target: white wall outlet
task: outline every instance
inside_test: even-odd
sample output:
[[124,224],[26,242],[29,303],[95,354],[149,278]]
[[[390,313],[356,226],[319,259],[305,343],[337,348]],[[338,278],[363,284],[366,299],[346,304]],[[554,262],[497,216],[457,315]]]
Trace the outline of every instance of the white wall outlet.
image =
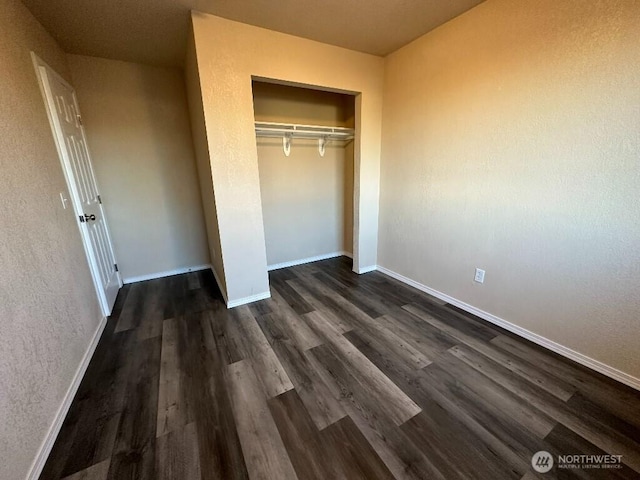
[[484,270],[477,268],[476,267],[475,272],[474,281],[480,283],[484,283],[485,274],[485,270]]

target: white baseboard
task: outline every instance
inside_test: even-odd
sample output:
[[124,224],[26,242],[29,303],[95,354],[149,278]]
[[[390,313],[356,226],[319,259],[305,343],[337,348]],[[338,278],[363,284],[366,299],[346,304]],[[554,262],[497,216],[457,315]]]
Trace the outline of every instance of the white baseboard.
[[359,274],[363,274],[378,270],[378,266],[374,265],[373,266],[369,266],[360,268],[355,271],[355,273]]
[[505,320],[422,284],[384,267],[378,266],[377,270],[404,283],[468,312],[528,340],[589,368],[635,389],[640,391],[640,379],[551,340]]
[[242,298],[235,300],[229,301],[227,294],[225,290],[222,286],[222,284],[215,269],[211,265],[211,269],[220,291],[223,297],[225,303],[228,309],[232,308],[249,303],[272,297],[270,291],[263,292],[252,296]]
[[238,299],[230,301],[227,301],[227,308],[233,308],[242,305],[266,299],[271,297],[270,291],[266,291],[258,294]]
[[107,318],[103,317],[100,322],[76,372],[52,423],[40,447],[37,455],[31,467],[27,477],[28,480],[37,480],[40,476],[58,435],[74,398],[97,346],[107,322]]
[[172,270],[154,273],[145,275],[130,277],[123,278],[124,284],[127,284],[156,279],[190,272],[195,271],[205,270],[211,268],[211,265],[207,264],[199,265]]
[[267,270],[270,271],[294,266],[314,262],[334,258],[342,256],[346,256],[352,259],[352,255],[350,253],[343,251],[321,255],[287,262],[270,265],[267,266]]

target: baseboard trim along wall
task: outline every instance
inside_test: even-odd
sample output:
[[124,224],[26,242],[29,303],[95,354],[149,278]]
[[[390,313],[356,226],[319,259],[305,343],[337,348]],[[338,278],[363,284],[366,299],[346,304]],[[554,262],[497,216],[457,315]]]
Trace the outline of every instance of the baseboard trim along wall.
[[294,266],[314,262],[334,258],[342,256],[346,256],[352,259],[352,254],[342,251],[307,258],[280,263],[267,266],[267,270],[270,271]]
[[227,301],[227,308],[229,309],[246,304],[266,299],[271,297],[270,291],[266,291],[258,294],[238,299],[229,301]]
[[198,271],[210,269],[212,265],[206,264],[204,265],[198,265],[189,267],[185,267],[173,270],[158,272],[150,274],[138,276],[130,277],[123,278],[123,283],[126,284],[134,283],[149,280],[166,277],[174,275],[182,274],[194,271]]
[[378,267],[374,265],[375,266],[369,266],[358,269],[356,273],[359,274],[363,274],[378,270]]
[[52,423],[41,445],[27,477],[28,480],[38,480],[41,474],[46,462],[55,442],[85,373],[107,323],[107,317],[102,317],[91,341],[86,351],[67,391]]
[[398,273],[381,266],[377,266],[377,270],[386,275],[464,310],[502,328],[578,363],[635,389],[640,391],[640,379],[626,373],[606,364],[596,360],[510,322],[452,297],[413,280]]

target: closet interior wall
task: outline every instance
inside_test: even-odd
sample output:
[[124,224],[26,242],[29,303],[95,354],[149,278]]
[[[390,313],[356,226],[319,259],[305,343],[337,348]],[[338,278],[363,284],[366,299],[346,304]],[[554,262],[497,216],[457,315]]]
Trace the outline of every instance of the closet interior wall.
[[[257,137],[258,160],[267,260],[269,267],[324,256],[346,254],[353,255],[354,153],[353,141],[328,143],[324,156],[319,156],[318,141],[310,139],[293,139],[289,156],[284,155],[282,138]],[[355,96],[304,88],[254,81],[253,92],[255,120],[259,122],[269,122],[354,128],[355,122]]]

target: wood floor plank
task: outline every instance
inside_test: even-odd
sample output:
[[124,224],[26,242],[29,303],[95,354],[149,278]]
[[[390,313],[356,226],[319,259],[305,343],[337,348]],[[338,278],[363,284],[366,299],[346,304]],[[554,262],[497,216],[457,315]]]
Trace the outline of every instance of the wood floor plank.
[[573,410],[579,413],[582,418],[589,418],[591,422],[602,425],[608,429],[610,429],[635,442],[640,447],[640,430],[634,425],[627,422],[618,416],[612,413],[598,404],[593,402],[583,395],[578,392],[566,403]]
[[306,408],[318,429],[323,429],[346,416],[345,411],[338,400],[332,395],[327,386],[314,370],[304,354],[302,349],[289,339],[281,324],[271,313],[257,318],[258,322],[274,351],[281,362]]
[[566,359],[560,357],[556,354],[545,350],[536,345],[510,336],[501,335],[491,340],[491,344],[516,357],[535,365],[546,374],[566,384],[602,407],[615,411],[618,416],[636,427],[640,429],[640,392],[623,385]]
[[172,431],[162,436],[157,438],[155,455],[156,461],[156,478],[159,480],[172,480],[176,479],[191,480],[201,480],[201,474],[199,456],[199,450],[197,436],[197,432],[195,423],[190,423],[181,429]]
[[228,383],[235,421],[238,428],[238,433],[250,479],[268,479],[295,480],[297,477],[268,406],[266,397],[249,361],[243,360],[226,367]]
[[314,311],[302,316],[310,325],[330,343],[332,349],[350,372],[358,379],[363,388],[367,388],[370,395],[374,395],[382,408],[398,426],[420,412],[420,407],[416,404],[386,376],[365,356],[337,331],[328,324],[321,312]]
[[[356,330],[345,334],[347,338],[413,399],[422,407],[423,411],[431,409],[434,401],[462,423],[495,452],[499,453],[504,463],[509,465],[517,471],[525,472],[532,452],[540,450],[541,438],[536,439],[497,407],[473,394],[466,389],[462,389],[457,380],[438,368],[438,362],[418,371],[412,370],[392,358],[389,353],[381,354],[375,343],[360,336]],[[439,374],[434,377],[434,369],[438,369]],[[443,373],[448,382],[444,383]]]
[[329,288],[313,277],[300,277],[295,280],[290,280],[289,283],[295,289],[299,285],[306,290],[322,304],[322,308],[315,309],[319,311],[329,310],[337,317],[347,321],[347,325],[353,328],[362,323],[366,323],[371,317],[336,292]]
[[313,479],[322,480],[328,478],[338,478],[331,453],[321,441],[320,433],[308,414],[304,405],[294,389],[268,400],[269,408],[289,457],[298,477],[302,479]]
[[408,341],[427,358],[431,361],[435,360],[440,354],[449,348],[459,343],[455,338],[425,322],[418,319],[404,310],[400,308],[394,310],[389,314],[377,319],[386,327]]
[[318,373],[341,401],[350,417],[396,479],[411,479],[415,480],[429,478],[444,480],[444,478],[419,448],[414,446],[406,436],[391,419],[387,416],[387,412],[370,390],[359,383],[357,378],[347,369],[342,361],[338,359],[330,345],[326,344],[310,350],[305,353]]
[[138,282],[131,285],[126,301],[119,316],[115,331],[117,333],[135,328],[138,324],[140,320],[144,306],[145,294],[148,284],[144,282]]
[[135,331],[131,330],[112,335],[103,358],[98,358],[94,368],[89,369],[76,395],[77,409],[73,418],[77,418],[77,427],[73,433],[74,437],[69,449],[73,454],[68,456],[61,474],[69,475],[87,468],[95,463],[109,458],[112,454],[121,414],[124,410],[127,390],[133,364],[124,360],[135,352]]
[[221,301],[212,306],[210,310],[204,314],[211,327],[212,332],[215,345],[221,359],[225,365],[231,364],[246,358],[246,354],[243,349],[241,336],[239,332],[237,322],[231,316],[229,311]]
[[371,445],[350,417],[347,416],[331,425],[320,433],[322,444],[329,445],[332,453],[332,462],[342,474],[335,477],[347,480],[391,479],[395,478]]
[[109,473],[109,478],[125,478],[130,472],[139,472],[141,478],[153,478],[155,469],[155,445],[158,402],[158,386],[160,373],[161,339],[158,337],[139,342],[131,359],[132,366],[125,396],[125,403],[118,427],[118,432],[113,450],[113,458]]
[[139,314],[140,318],[137,324],[137,339],[140,341],[160,336],[162,332],[162,327],[164,308],[162,301],[163,285],[162,279],[156,279],[148,282],[147,291],[144,296],[142,310]]
[[195,427],[199,454],[199,462],[202,480],[229,479],[244,479],[248,477],[232,411],[228,390],[224,377],[225,362],[215,343],[207,332],[211,333],[208,312],[200,312],[186,316],[185,322],[180,324],[180,346],[182,351],[181,360],[183,370],[190,373],[184,379],[184,393],[190,399],[189,406]]
[[251,303],[248,306],[252,314],[256,317],[263,315],[269,314],[273,311],[271,307],[272,302],[268,301],[271,299],[263,300]]
[[378,271],[367,273],[364,277],[366,282],[376,295],[390,297],[400,306],[410,303],[417,303],[422,305],[426,304],[433,305],[445,305],[446,303],[438,298],[416,289],[409,288],[401,282]]
[[574,389],[569,388],[564,384],[545,374],[531,364],[521,361],[516,357],[508,355],[497,349],[493,348],[491,344],[480,340],[467,334],[451,325],[427,313],[423,310],[412,305],[408,305],[403,308],[412,314],[451,336],[467,346],[472,348],[489,358],[495,361],[524,379],[547,391],[561,400],[566,401],[575,393]]
[[488,378],[477,375],[477,371],[461,360],[455,354],[465,347],[457,346],[449,350],[451,355],[442,356],[437,363],[439,368],[445,371],[451,380],[455,379],[456,387],[464,391],[468,396],[472,397],[475,404],[487,406],[496,417],[506,417],[520,426],[525,431],[533,434],[540,439],[544,438],[553,428],[557,422],[536,408],[530,405],[521,397],[514,394]]
[[156,476],[155,467],[155,439],[131,450],[116,453],[112,458],[107,478],[109,480],[136,479],[145,480],[155,480]]
[[200,277],[197,272],[193,272],[195,273],[188,274],[186,275],[187,281],[187,287],[189,290],[193,290],[200,289],[201,287]]
[[249,478],[232,410],[231,401],[225,379],[225,373],[221,367],[208,381],[209,395],[201,398],[197,408],[198,416],[197,430],[200,449],[200,462],[202,470],[202,480],[212,480],[223,479],[244,480]]
[[186,313],[188,289],[187,286],[187,279],[186,275],[176,275],[167,278],[168,286],[168,295],[164,313],[165,319],[170,318],[179,318]]
[[116,438],[120,421],[121,413],[116,413],[103,416],[95,416],[91,411],[87,411],[83,418],[79,422],[78,427],[76,431],[74,441],[68,452],[72,453],[68,456],[63,469],[60,475],[67,476],[85,469],[97,463],[108,459],[113,455]]
[[242,306],[233,310],[232,316],[236,321],[241,333],[241,341],[243,342],[245,350],[251,359],[251,363],[262,385],[267,398],[272,398],[294,388],[294,387],[288,375],[270,345],[254,317],[246,306]]
[[303,314],[315,310],[302,296],[287,284],[287,280],[296,277],[293,275],[282,275],[286,271],[279,270],[281,271],[274,271],[270,273],[270,283],[272,290],[277,290],[281,299],[297,314]]
[[269,406],[297,474],[299,478],[324,480],[329,478],[342,479],[392,479],[393,477],[382,461],[360,433],[352,422],[339,423],[331,426],[324,432],[319,431],[306,411],[302,402],[296,391],[292,390],[270,400]]
[[[492,480],[497,478],[504,479],[518,479],[522,475],[511,468],[486,444],[474,436],[472,431],[467,429],[457,420],[436,403],[432,402],[431,407],[402,425],[401,429],[411,439],[414,444],[419,445],[443,475],[448,479],[453,480],[458,479],[462,480],[470,478]],[[456,450],[465,452],[464,457],[459,458],[449,453]]]
[[[55,480],[63,477],[63,473],[65,466],[68,461],[69,457],[75,437],[75,433],[78,426],[77,419],[73,419],[68,415],[63,424],[46,462],[40,475],[41,480],[50,479]],[[74,401],[70,410],[70,414],[72,415],[73,410],[78,410],[77,403]]]
[[326,287],[332,290],[339,295],[372,318],[376,318],[389,312],[395,305],[386,303],[382,298],[369,295],[365,288],[361,287],[356,280],[348,281],[342,281],[334,276],[329,275],[323,272],[312,275],[314,279],[320,282]]
[[[285,330],[288,336],[300,349],[305,350],[322,344],[323,342],[298,314],[285,300],[280,294],[281,290],[278,288],[272,288],[272,300],[273,304],[271,317],[281,323],[281,327]],[[309,312],[315,310],[314,309],[303,309]]]
[[159,437],[177,429],[181,429],[192,420],[189,416],[183,393],[184,385],[184,378],[180,364],[178,319],[166,319],[163,323],[160,370],[156,430],[156,436]]
[[66,477],[62,480],[106,480],[108,473],[110,465],[110,458],[103,461],[95,464],[88,468],[69,476]]
[[533,406],[544,412],[550,417],[561,423],[606,452],[623,455],[623,462],[640,474],[640,444],[626,437],[620,433],[573,410],[565,403],[535,387],[518,376],[512,375],[510,371],[493,361],[469,349],[461,349],[455,354],[461,359],[477,370],[513,392],[523,397]]
[[368,333],[377,337],[386,344],[387,348],[395,352],[399,358],[403,359],[407,364],[419,369],[427,366],[432,363],[432,359],[424,354],[421,350],[421,344],[406,336],[402,336],[401,332],[396,331],[394,322],[387,322],[388,318],[386,315],[379,318],[374,324],[373,328],[369,329]]
[[313,296],[308,290],[295,280],[289,280],[287,283],[307,301],[313,306],[315,311],[321,311],[324,315],[329,323],[341,333],[344,333],[353,329],[353,326],[349,322],[345,320],[345,317],[335,313],[333,309],[329,308],[319,299]]
[[500,334],[490,326],[486,324],[480,324],[466,317],[459,316],[451,310],[447,310],[446,305],[443,307],[431,304],[408,304],[402,307],[402,308],[416,316],[425,320],[435,319],[444,324],[449,326],[452,331],[461,332],[467,336],[483,342],[488,342]]

